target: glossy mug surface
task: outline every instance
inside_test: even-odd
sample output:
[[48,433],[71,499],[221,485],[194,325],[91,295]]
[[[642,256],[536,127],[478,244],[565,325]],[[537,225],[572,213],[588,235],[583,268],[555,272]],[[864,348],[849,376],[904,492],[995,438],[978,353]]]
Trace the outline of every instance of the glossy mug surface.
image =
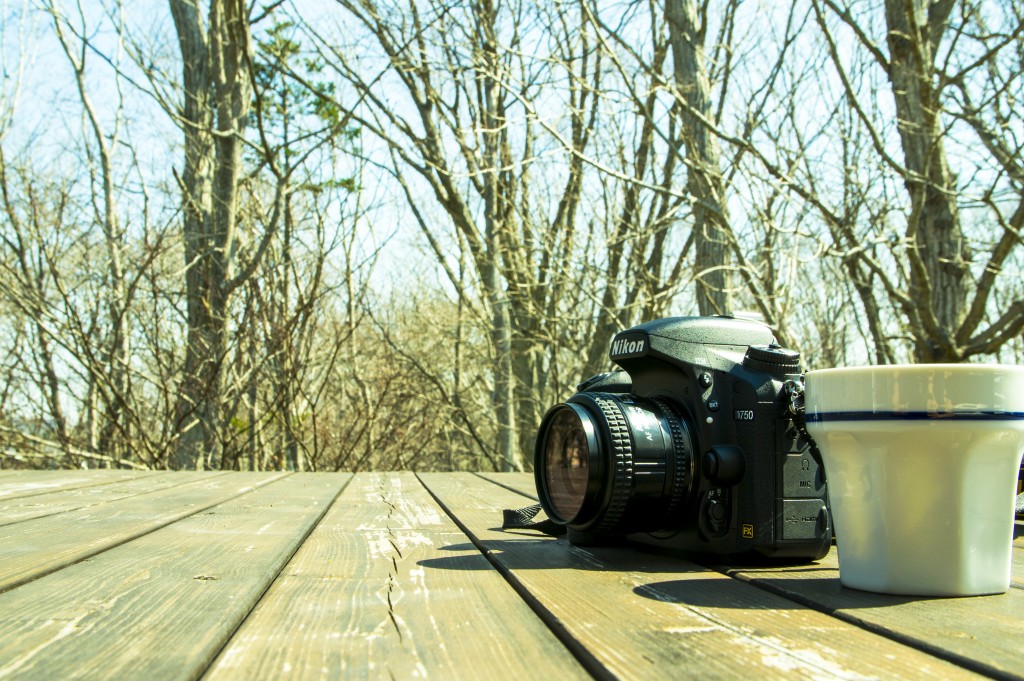
[[1024,367],[1001,365],[894,365],[809,371],[805,377],[807,428],[822,454],[836,535],[842,585],[854,588],[893,594],[955,596],[1002,593],[1009,589],[1013,534],[1013,512],[1018,472],[1024,452]]

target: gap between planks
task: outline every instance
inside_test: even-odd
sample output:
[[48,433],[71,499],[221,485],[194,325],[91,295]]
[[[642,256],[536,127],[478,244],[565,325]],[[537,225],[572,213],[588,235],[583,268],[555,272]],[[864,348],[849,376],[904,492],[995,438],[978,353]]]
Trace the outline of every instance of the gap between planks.
[[142,479],[154,475],[157,471],[92,470],[86,471],[33,471],[17,471],[0,479],[0,501],[5,501],[48,493],[106,485],[127,480]]
[[[1024,610],[1024,593],[1022,589],[1021,548],[1015,546],[1012,587],[1008,593],[995,596],[950,599],[912,598],[867,593],[841,587],[838,580],[838,561],[835,546],[826,558],[812,566],[746,568],[709,564],[713,569],[895,641],[912,646],[963,667],[981,673],[999,676],[1018,675],[1022,657],[1015,642],[1024,637],[1024,620],[1019,616]],[[532,475],[500,473],[481,476],[526,496],[537,497]]]
[[208,474],[182,485],[86,508],[0,527],[0,594],[16,587],[162,528],[184,518],[197,514],[287,476],[285,472],[271,475],[263,473]]
[[44,491],[37,494],[4,499],[0,499],[0,526],[7,525],[78,510],[145,494],[211,477],[208,473],[163,471],[147,476],[139,476],[109,481],[102,484],[68,488],[57,491]]
[[350,477],[346,475],[299,474],[282,476],[166,526],[0,595],[0,678],[59,678],[74,675],[109,678],[130,677],[152,679],[195,678],[201,674],[319,521]]

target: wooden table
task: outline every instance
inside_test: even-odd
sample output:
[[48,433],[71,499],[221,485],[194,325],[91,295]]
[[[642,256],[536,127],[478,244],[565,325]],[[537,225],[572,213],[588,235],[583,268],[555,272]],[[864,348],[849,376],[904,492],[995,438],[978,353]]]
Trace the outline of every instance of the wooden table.
[[530,474],[337,474],[0,471],[0,678],[84,678],[304,678],[566,679],[579,678],[956,678],[980,675],[1024,679],[1024,538],[1016,538],[1013,588],[1006,595],[951,599],[894,598],[840,587],[835,550],[820,563],[794,568],[736,569],[708,567],[626,547],[582,549],[536,533],[500,531],[501,509],[528,505],[535,492]]

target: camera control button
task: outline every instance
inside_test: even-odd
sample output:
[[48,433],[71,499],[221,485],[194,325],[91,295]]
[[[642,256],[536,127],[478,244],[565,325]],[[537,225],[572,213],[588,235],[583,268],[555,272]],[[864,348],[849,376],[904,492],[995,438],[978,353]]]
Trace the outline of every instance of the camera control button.
[[718,399],[711,399],[706,402],[706,406],[709,411],[714,412],[718,412],[720,405]]
[[702,461],[703,474],[714,483],[721,485],[734,485],[742,480],[745,470],[745,463],[743,453],[739,447],[726,445],[719,445],[704,453]]
[[706,531],[713,536],[719,536],[726,532],[728,528],[728,509],[726,505],[722,500],[710,499],[704,503],[703,510],[703,523]]
[[705,371],[700,373],[698,378],[700,383],[702,387],[706,388],[711,386],[713,381],[712,377],[710,373]]

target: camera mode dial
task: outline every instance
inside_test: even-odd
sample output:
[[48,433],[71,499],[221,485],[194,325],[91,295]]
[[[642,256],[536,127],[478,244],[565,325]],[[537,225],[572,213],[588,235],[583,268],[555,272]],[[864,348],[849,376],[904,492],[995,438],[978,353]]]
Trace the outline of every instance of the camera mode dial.
[[767,345],[753,345],[748,347],[743,360],[743,366],[750,369],[781,375],[800,373],[800,354],[793,350],[782,347],[775,343]]

